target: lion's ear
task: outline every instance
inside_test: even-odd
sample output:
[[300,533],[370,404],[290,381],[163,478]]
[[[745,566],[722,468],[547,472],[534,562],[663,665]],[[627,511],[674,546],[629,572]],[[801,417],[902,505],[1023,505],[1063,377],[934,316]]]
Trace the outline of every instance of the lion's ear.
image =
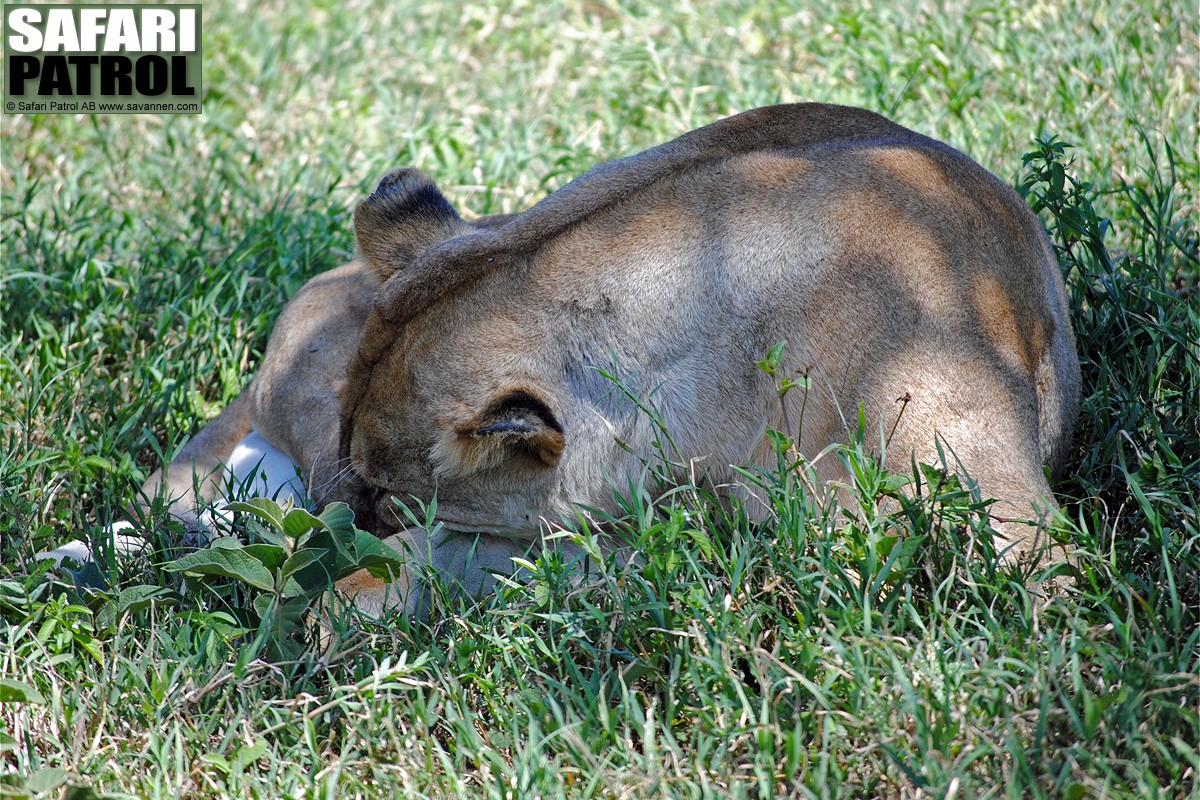
[[497,467],[514,459],[522,460],[524,466],[540,469],[552,467],[558,463],[565,446],[563,427],[547,403],[535,393],[526,389],[513,389],[503,393],[487,406],[484,411],[455,425],[440,440],[433,453],[437,474],[449,477],[462,477],[488,468]]
[[381,283],[412,262],[428,249],[451,237],[474,230],[458,214],[427,175],[416,169],[405,168],[392,171],[383,178],[374,192],[357,207],[353,218],[358,245],[373,275]]

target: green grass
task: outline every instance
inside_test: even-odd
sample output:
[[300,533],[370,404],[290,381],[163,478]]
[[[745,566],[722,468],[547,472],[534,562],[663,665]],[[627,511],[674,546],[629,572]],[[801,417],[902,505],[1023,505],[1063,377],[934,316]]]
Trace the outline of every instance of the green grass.
[[[1191,797],[1200,771],[1200,317],[1197,219],[1198,15],[1189,3],[899,4],[881,10],[839,0],[833,4],[596,2],[247,4],[216,0],[205,4],[205,114],[194,117],[3,116],[0,302],[0,723],[0,794],[59,796],[65,785],[132,797],[1047,797]],[[424,168],[469,215],[520,210],[597,162],[645,148],[737,110],[795,99],[863,105],[961,148],[1012,185],[1026,184],[1060,250],[1084,370],[1083,408],[1068,475],[1058,488],[1081,576],[1061,598],[1037,597],[1020,574],[963,555],[962,532],[986,544],[976,503],[956,486],[925,486],[922,502],[900,511],[880,502],[893,482],[861,451],[842,453],[861,477],[854,507],[821,507],[796,471],[758,477],[774,497],[774,514],[760,524],[720,510],[697,488],[635,494],[615,529],[642,556],[631,565],[596,556],[590,574],[547,554],[526,578],[475,607],[445,598],[427,622],[337,620],[340,635],[291,662],[274,661],[246,624],[244,592],[180,594],[180,575],[160,569],[175,543],[159,508],[146,520],[157,555],[99,567],[109,592],[72,593],[24,566],[32,553],[77,537],[103,543],[103,528],[134,504],[140,481],[237,393],[256,368],[277,310],[307,278],[348,258],[353,246],[349,211],[390,166]],[[1061,190],[1038,150],[1050,135],[1074,148],[1044,156],[1069,168]],[[168,589],[154,605],[134,596],[145,585]]]

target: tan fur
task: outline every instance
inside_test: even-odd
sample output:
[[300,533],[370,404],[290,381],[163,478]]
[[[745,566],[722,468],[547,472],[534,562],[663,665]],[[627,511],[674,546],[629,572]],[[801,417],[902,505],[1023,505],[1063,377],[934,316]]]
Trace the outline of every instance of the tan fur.
[[[1061,469],[1077,409],[1079,373],[1062,280],[1041,225],[1014,192],[959,152],[864,110],[809,104],[761,109],[732,117],[641,154],[599,166],[520,215],[482,225],[465,224],[423,175],[407,169],[389,176],[355,213],[362,260],[315,279],[284,309],[252,393],[254,426],[310,474],[318,500],[346,499],[377,533],[409,536],[392,500],[437,500],[442,540],[427,552],[430,566],[484,588],[489,570],[511,571],[511,555],[539,542],[546,523],[571,518],[580,506],[613,510],[613,494],[654,455],[655,427],[626,392],[658,411],[679,451],[670,455],[719,487],[737,484],[733,465],[774,465],[762,432],[804,419],[793,435],[808,456],[845,439],[863,408],[872,442],[889,432],[888,464],[902,471],[912,457],[933,462],[940,437],[990,498],[1015,555],[1035,552],[1040,521],[1054,505],[1042,466]],[[793,390],[782,407],[772,381],[754,363],[779,341],[787,341],[786,367],[810,375],[809,391]],[[198,446],[187,454],[199,467],[215,457]],[[845,479],[828,458],[819,467],[830,480]],[[623,391],[599,375],[600,369],[621,375]],[[242,398],[225,413],[246,414]]]

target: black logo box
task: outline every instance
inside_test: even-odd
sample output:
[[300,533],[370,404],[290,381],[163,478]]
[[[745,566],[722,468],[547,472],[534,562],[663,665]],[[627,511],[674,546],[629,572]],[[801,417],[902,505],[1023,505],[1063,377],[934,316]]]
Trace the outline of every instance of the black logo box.
[[37,113],[175,111],[198,114],[202,95],[202,6],[198,4],[167,5],[93,4],[54,5],[21,3],[3,5],[4,111]]

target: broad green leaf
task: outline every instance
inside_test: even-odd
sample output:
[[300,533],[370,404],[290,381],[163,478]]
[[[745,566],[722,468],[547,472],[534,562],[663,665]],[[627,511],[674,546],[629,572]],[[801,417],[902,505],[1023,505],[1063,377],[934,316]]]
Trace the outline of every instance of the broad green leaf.
[[281,662],[298,660],[304,655],[305,645],[295,637],[291,636],[289,631],[287,635],[277,637],[271,640],[269,653],[272,659]]
[[361,560],[363,556],[372,555],[393,560],[402,565],[405,560],[402,555],[381,539],[366,531],[356,530],[354,540],[354,550]]
[[[339,563],[330,549],[320,548],[306,548],[296,553],[320,553],[321,555],[304,563],[296,565],[293,572],[289,573],[287,578],[289,590],[292,582],[298,585],[304,593],[311,597],[323,592],[340,573]],[[320,543],[329,544],[329,534],[323,531],[316,537],[324,540]]]
[[310,605],[309,598],[297,596],[278,602],[274,595],[263,594],[256,597],[253,602],[254,609],[261,619],[266,620],[272,615],[279,615],[279,620],[299,624]]
[[293,553],[282,566],[280,574],[284,578],[289,577],[298,571],[325,557],[328,551],[324,549],[310,548],[306,548]]
[[792,439],[782,432],[772,429],[767,429],[765,432],[766,437],[771,441],[773,446],[777,452],[785,453],[791,449],[795,443]]
[[260,616],[260,636],[265,635],[265,639],[274,651],[274,658],[291,659],[298,657],[303,651],[303,647],[294,635],[302,630],[304,616],[310,605],[309,598],[302,596],[293,597],[278,603],[273,595],[259,595],[253,602],[254,611]]
[[897,474],[886,475],[881,482],[880,487],[881,492],[886,495],[893,495],[906,486],[912,483],[912,476]]
[[293,546],[289,539],[279,531],[267,525],[261,523],[252,528],[254,535],[264,543],[270,545],[277,546],[286,549]]
[[764,358],[756,362],[759,369],[769,375],[775,375],[781,365],[783,353],[787,345],[787,341],[778,343],[770,349]]
[[236,550],[240,550],[244,549],[244,545],[237,537],[231,536],[220,536],[213,539],[209,544],[209,548]]
[[306,613],[311,605],[310,600],[306,597],[300,596],[296,596],[284,600],[278,607],[278,612],[282,619],[298,627],[303,620]]
[[334,536],[346,541],[351,541],[355,530],[353,525],[354,517],[353,511],[346,503],[336,502],[329,505],[321,512],[320,517],[325,526]]
[[98,561],[88,559],[78,570],[67,569],[66,571],[75,587],[84,591],[93,590],[107,592],[110,588],[108,577],[105,571],[101,570]]
[[26,779],[24,789],[33,795],[44,795],[54,791],[66,781],[70,774],[65,769],[54,767],[39,769]]
[[[399,575],[403,575],[406,569],[403,562],[383,556],[373,554],[369,554],[360,559],[357,569],[366,569],[372,576],[381,580],[393,580]],[[345,577],[357,570],[349,570],[339,577]]]
[[780,397],[785,396],[791,389],[799,387],[807,390],[810,386],[810,379],[806,376],[798,376],[794,378],[785,378],[780,383],[778,393]]
[[268,748],[267,742],[261,738],[256,738],[251,744],[240,747],[234,754],[231,765],[232,769],[237,772],[242,772],[250,765],[261,758],[266,752]]
[[110,460],[98,455],[92,455],[85,458],[81,464],[98,470],[110,472],[116,469]]
[[324,589],[322,588],[315,592],[304,585],[294,577],[288,577],[283,579],[283,585],[280,591],[283,597],[287,599],[303,596],[309,596],[320,593]]
[[305,509],[297,507],[287,511],[282,520],[281,531],[290,538],[296,539],[314,529],[324,527],[324,521],[313,515]]
[[283,508],[273,500],[261,497],[246,501],[236,501],[227,503],[226,508],[230,510],[247,513],[271,525],[277,530],[283,531]]
[[273,613],[276,605],[274,594],[261,594],[254,597],[252,604],[252,608],[260,620],[265,620]]
[[22,682],[7,678],[0,678],[0,703],[14,703],[19,702],[43,705],[46,701],[36,688]]
[[354,550],[360,562],[364,557],[371,556],[391,560],[402,566],[407,560],[404,555],[374,535],[364,531],[356,530],[354,542]]
[[373,535],[363,531],[356,531],[355,543],[356,563],[339,574],[338,578],[345,577],[360,568],[366,568],[372,576],[384,580],[391,579],[405,571],[405,559],[395,550]]
[[173,605],[178,602],[178,595],[162,586],[146,585],[135,585],[122,590],[114,597],[102,605],[96,614],[97,627],[107,630],[113,629],[127,614],[139,612],[156,604]]
[[226,640],[232,639],[244,635],[250,631],[239,623],[234,617],[223,612],[189,612],[185,611],[179,614],[180,619],[189,621],[203,629],[210,629]]
[[226,539],[217,539],[205,550],[195,551],[165,565],[164,569],[196,576],[212,575],[234,579],[269,592],[275,587],[272,574],[258,559],[247,553],[239,544],[235,547],[222,543]]
[[305,549],[321,549],[326,550],[327,554],[322,563],[328,571],[337,572],[344,565],[356,561],[353,533],[348,535],[335,533],[327,528],[323,528],[314,532],[307,541]]
[[244,547],[244,551],[259,561],[264,567],[272,572],[277,571],[285,562],[288,558],[288,553],[284,547],[271,544],[251,544]]
[[137,612],[157,603],[175,604],[178,598],[174,593],[162,586],[148,585],[134,585],[121,590],[117,598],[120,614]]

